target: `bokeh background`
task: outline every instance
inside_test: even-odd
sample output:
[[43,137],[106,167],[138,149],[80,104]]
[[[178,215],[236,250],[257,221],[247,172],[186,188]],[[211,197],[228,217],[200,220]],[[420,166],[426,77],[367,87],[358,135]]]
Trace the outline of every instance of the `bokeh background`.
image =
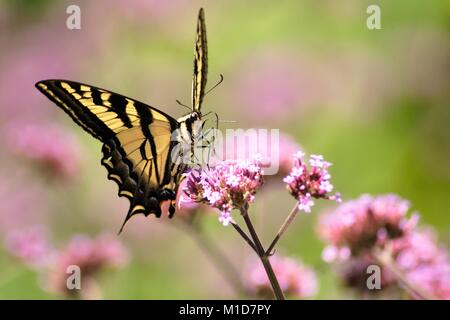
[[[97,279],[98,297],[118,299],[223,298],[239,297],[193,236],[179,225],[183,212],[178,213],[173,220],[137,217],[130,221],[123,234],[116,236],[128,207],[128,200],[117,197],[117,186],[106,179],[106,170],[99,165],[101,145],[82,131],[63,113],[33,87],[36,81],[48,78],[66,78],[100,86],[138,99],[177,117],[187,112],[175,103],[175,98],[189,104],[192,72],[193,46],[196,17],[199,7],[205,7],[209,49],[209,86],[223,73],[225,81],[206,98],[203,110],[217,112],[223,120],[236,120],[241,128],[278,128],[297,142],[306,152],[323,154],[332,164],[333,183],[344,199],[352,199],[364,193],[379,194],[394,192],[411,201],[413,210],[420,212],[422,221],[436,228],[442,244],[450,243],[450,71],[450,4],[446,1],[366,1],[362,0],[228,1],[155,0],[107,1],[1,0],[0,5],[0,234],[0,298],[62,298],[48,289],[52,282],[35,260],[31,266],[15,255],[8,243],[12,233],[30,229],[37,234],[29,253],[32,259],[45,246],[65,251],[81,234],[90,237],[110,237],[118,268],[106,268]],[[301,260],[315,270],[319,280],[319,290],[315,298],[351,298],[352,294],[341,288],[333,273],[321,260],[322,244],[315,232],[315,224],[320,212],[337,204],[326,202],[317,205],[310,215],[300,215],[280,244],[279,252]],[[264,242],[268,243],[295,202],[280,183],[264,190],[251,209]],[[216,214],[203,214],[200,222],[206,236],[228,256],[240,271],[253,254],[232,229],[219,225]],[[370,3],[381,6],[382,30],[368,30],[366,8]],[[81,7],[81,30],[67,30],[66,7],[75,3]],[[43,237],[49,242],[39,247]]]

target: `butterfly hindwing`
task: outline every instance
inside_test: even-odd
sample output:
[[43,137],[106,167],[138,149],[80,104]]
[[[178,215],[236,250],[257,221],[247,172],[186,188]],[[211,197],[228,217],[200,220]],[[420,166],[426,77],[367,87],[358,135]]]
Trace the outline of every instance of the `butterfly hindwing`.
[[139,213],[161,215],[161,201],[174,200],[183,168],[171,162],[171,152],[177,142],[171,140],[171,135],[179,126],[177,121],[163,112],[130,98],[102,89],[88,85],[66,80],[45,80],[37,83],[36,87],[66,112],[70,115],[73,120],[93,136],[104,143],[102,150],[103,156],[101,163],[108,170],[108,179],[115,181],[119,187],[119,196],[127,197],[130,201],[130,208],[125,222],[133,215]]
[[207,79],[207,71],[208,67],[207,62],[207,45],[206,30],[204,13],[203,9],[200,9],[198,16],[196,39],[195,46],[194,69],[193,73],[192,90],[192,105],[194,111],[200,111],[201,104],[204,96],[206,87]]
[[[159,218],[161,214],[161,203],[167,200],[171,201],[169,212],[171,217],[174,212],[174,206],[172,201],[175,200],[182,172],[184,168],[177,167],[176,175],[170,170],[172,166],[169,161],[166,161],[161,182],[157,184],[155,171],[156,169],[153,160],[145,157],[146,156],[131,157],[126,152],[124,147],[118,144],[118,140],[112,139],[105,142],[102,149],[103,155],[101,163],[105,166],[108,172],[108,179],[116,181],[119,187],[119,196],[127,197],[130,201],[130,207],[125,220],[122,226],[121,231],[125,224],[133,215],[141,213],[147,215],[153,213]],[[169,145],[165,148],[168,153],[173,148]],[[139,157],[140,160],[134,159]]]

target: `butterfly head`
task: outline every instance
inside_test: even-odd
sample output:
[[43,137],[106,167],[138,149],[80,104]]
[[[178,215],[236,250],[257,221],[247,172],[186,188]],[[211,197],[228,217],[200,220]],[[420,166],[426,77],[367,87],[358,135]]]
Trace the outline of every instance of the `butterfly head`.
[[201,130],[201,113],[198,111],[193,111],[193,112],[189,114],[189,117],[188,122],[190,123],[191,133],[193,138],[195,139],[195,138],[199,133]]
[[190,118],[192,122],[194,122],[198,120],[202,120],[201,119],[202,116],[200,111],[194,111],[190,114]]

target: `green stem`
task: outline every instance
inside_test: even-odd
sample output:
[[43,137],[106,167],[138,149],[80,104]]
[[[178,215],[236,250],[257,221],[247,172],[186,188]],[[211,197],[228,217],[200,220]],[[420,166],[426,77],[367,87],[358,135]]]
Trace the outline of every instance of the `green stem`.
[[298,204],[296,203],[294,207],[289,214],[280,228],[276,236],[270,245],[266,252],[266,255],[272,255],[272,252],[275,246],[280,239],[283,235],[296,216],[298,212]]
[[235,229],[249,245],[255,252],[256,253],[258,254],[258,252],[256,248],[254,243],[252,241],[247,235],[240,227],[237,223],[233,222],[232,221],[232,225]]
[[411,294],[416,296],[423,300],[436,300],[437,298],[433,295],[425,291],[420,287],[409,281],[409,280],[402,271],[398,267],[392,257],[391,253],[386,251],[378,250],[374,250],[372,256],[376,262],[380,264],[383,267],[390,271],[402,286],[405,290]]
[[247,208],[245,207],[240,210],[249,231],[254,244],[258,255],[262,263],[267,275],[273,290],[275,296],[277,300],[285,300],[285,298],[276,276],[274,272],[270,262],[269,257],[266,253],[256,232],[254,228],[250,218],[248,214]]

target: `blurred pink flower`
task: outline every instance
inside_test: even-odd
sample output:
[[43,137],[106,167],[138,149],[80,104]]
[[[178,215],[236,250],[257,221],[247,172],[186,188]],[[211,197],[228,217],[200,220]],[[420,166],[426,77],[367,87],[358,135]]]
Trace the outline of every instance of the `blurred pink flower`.
[[311,155],[309,160],[310,170],[303,159],[304,155],[303,151],[299,151],[294,154],[294,163],[289,175],[285,177],[283,181],[287,184],[287,188],[291,195],[298,200],[298,208],[303,211],[309,213],[314,203],[313,198],[320,199],[320,198],[339,202],[341,201],[339,193],[332,195],[328,194],[333,190],[333,185],[328,181],[331,177],[327,169],[331,166],[331,163],[325,161],[321,155]]
[[[79,294],[82,296],[85,294],[89,297],[89,293],[76,291],[83,291],[84,283],[89,288],[94,288],[95,278],[98,272],[107,267],[112,267],[116,268],[123,267],[128,261],[128,254],[126,250],[116,238],[108,235],[102,235],[94,239],[89,238],[85,236],[75,236],[63,250],[58,253],[50,267],[48,278],[46,279],[45,288],[52,292],[71,296]],[[68,276],[66,272],[68,267],[73,265],[79,267],[81,271],[81,290],[69,290],[66,283]]]
[[54,125],[22,125],[16,124],[9,126],[7,142],[14,153],[23,157],[31,161],[33,165],[37,165],[45,170],[45,173],[58,178],[71,178],[77,173],[79,166],[79,146],[75,137],[66,130],[61,127]]
[[[405,236],[391,240],[389,244],[395,266],[400,270],[409,282],[428,294],[438,299],[450,299],[450,261],[448,253],[446,250],[438,246],[434,235],[431,231],[416,230]],[[361,254],[341,261],[338,270],[343,282],[348,286],[363,291],[368,292],[366,283],[368,275],[367,270],[368,266],[379,264],[370,254]],[[388,288],[392,293],[400,290],[399,282],[389,269],[381,265],[381,293],[385,293]],[[410,297],[414,299],[418,299],[422,298],[410,292]],[[370,293],[377,293],[377,290],[370,290]]]
[[[303,265],[299,262],[291,258],[274,255],[270,259],[274,272],[276,275],[281,288],[285,294],[301,298],[311,297],[317,293],[317,281],[316,276],[313,270]],[[244,280],[250,292],[261,297],[271,297],[273,292],[266,273],[262,264],[258,261],[254,261],[246,266],[244,276]]]
[[396,256],[396,260],[401,267],[405,269],[412,269],[417,267],[423,263],[438,263],[444,261],[448,258],[446,252],[437,246],[437,241],[436,236],[432,230],[428,229],[429,230],[418,230],[405,237],[398,239],[392,243],[393,248],[392,250]]
[[210,169],[198,170],[192,170],[187,177],[187,184],[185,190],[187,197],[196,202],[207,204],[220,210],[219,221],[225,226],[232,222],[231,210],[242,208],[254,201],[256,192],[263,183],[259,158],[252,160],[241,160],[235,161],[231,160],[222,162]]
[[13,230],[6,235],[5,246],[8,252],[13,256],[19,259],[27,265],[34,267],[44,267],[50,260],[53,253],[53,249],[49,241],[48,232],[43,226],[34,226],[26,228]]
[[298,53],[293,53],[288,50],[282,50],[266,49],[263,53],[255,54],[252,50],[252,55],[238,68],[239,72],[239,76],[234,82],[234,93],[229,96],[239,97],[240,104],[247,110],[247,114],[255,122],[255,118],[263,121],[270,121],[285,120],[301,110],[306,105],[311,103],[316,95],[315,91],[311,84],[316,82],[312,79],[313,75],[310,71],[307,63],[301,64],[302,59]]
[[[425,231],[417,228],[418,214],[414,214],[408,219],[409,202],[393,194],[374,197],[364,195],[358,199],[344,203],[332,212],[321,217],[318,230],[320,235],[328,244],[321,255],[326,262],[339,262],[339,272],[345,284],[351,287],[366,291],[367,269],[369,265],[378,264],[379,260],[374,257],[374,249],[382,250],[390,256],[395,266],[406,278],[411,283],[420,288],[425,292],[439,299],[450,299],[450,261],[448,253],[438,245],[434,233],[430,230]],[[381,264],[382,270],[381,285],[384,293],[386,288],[401,288],[397,285],[401,282],[387,266]],[[423,298],[412,294],[411,298]]]
[[443,299],[450,300],[450,258],[448,252],[443,248],[439,247],[436,237],[433,231],[429,230],[419,230],[414,232],[407,236],[393,241],[393,252],[396,263],[405,274],[409,280],[419,286],[439,299]]
[[[340,280],[345,286],[349,288],[356,289],[358,293],[360,293],[368,291],[367,286],[367,277],[368,279],[367,268],[375,262],[365,257],[360,257],[356,258],[347,259],[339,264],[337,266],[337,272]],[[387,287],[391,284],[391,280],[386,278],[386,272],[383,270],[381,273],[380,285],[384,292]],[[372,290],[371,293],[377,293],[377,290]]]
[[417,223],[418,215],[414,214],[411,218],[407,217],[409,206],[409,202],[393,194],[374,197],[365,194],[358,199],[346,202],[330,213],[323,215],[320,219],[318,229],[319,234],[328,244],[326,258],[331,261],[332,256],[332,252],[337,252],[348,247],[353,255],[358,255],[361,250],[370,249],[379,241],[385,241],[386,237],[390,239],[403,236],[412,230]]

